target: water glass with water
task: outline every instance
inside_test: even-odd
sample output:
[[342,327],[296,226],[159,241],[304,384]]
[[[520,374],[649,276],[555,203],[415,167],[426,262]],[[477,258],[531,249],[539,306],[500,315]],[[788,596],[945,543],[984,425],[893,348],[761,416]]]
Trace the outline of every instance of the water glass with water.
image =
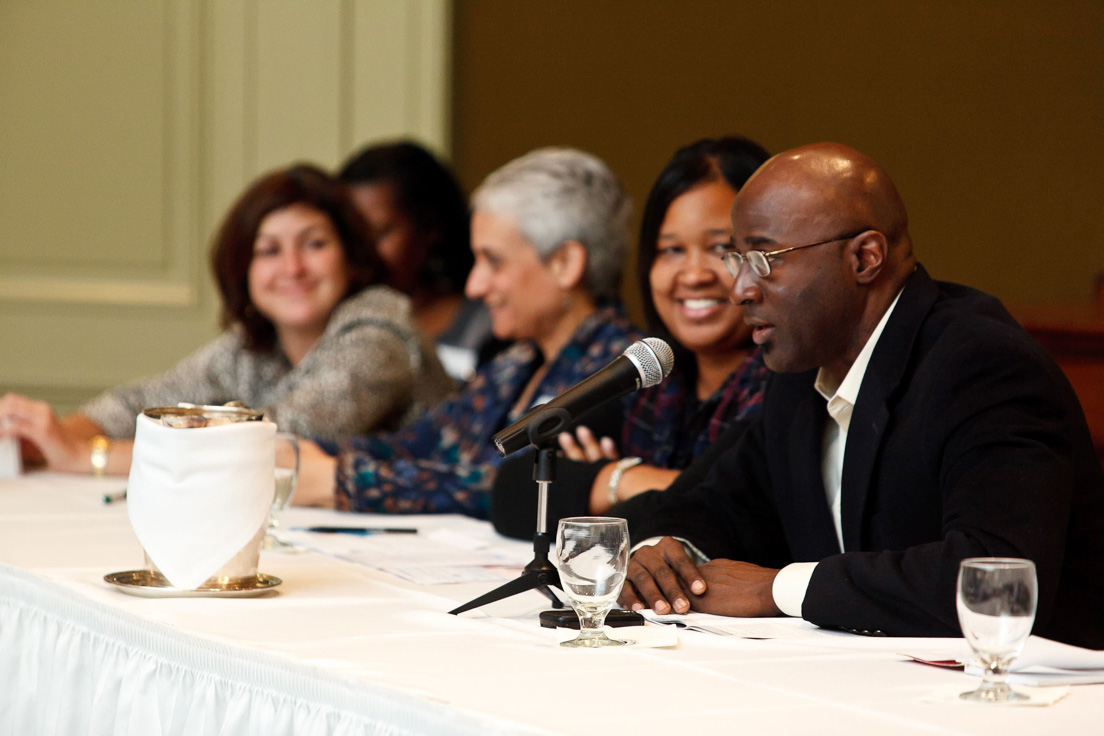
[[628,563],[628,539],[627,525],[624,519],[601,517],[572,517],[559,520],[554,564],[558,570],[561,584],[580,620],[580,632],[578,637],[560,644],[566,647],[598,647],[624,645],[632,642],[610,638],[602,629],[607,612],[615,605],[624,582]]
[[981,702],[997,703],[1025,700],[1027,696],[1012,689],[1007,682],[1008,668],[1021,652],[1030,634],[1035,618],[1037,599],[1037,583],[1034,563],[1026,559],[985,557],[964,559],[960,565],[956,598],[958,617],[963,634],[981,663],[984,673],[983,680],[978,689],[961,694],[962,699]]

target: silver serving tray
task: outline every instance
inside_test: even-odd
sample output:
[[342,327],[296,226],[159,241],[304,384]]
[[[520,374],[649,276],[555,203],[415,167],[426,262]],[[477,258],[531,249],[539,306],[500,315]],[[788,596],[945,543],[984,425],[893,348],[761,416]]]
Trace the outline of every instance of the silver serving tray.
[[209,580],[199,588],[189,589],[174,587],[160,572],[145,569],[112,573],[104,576],[105,582],[130,595],[152,598],[183,597],[255,597],[267,594],[283,582],[279,577],[258,573],[255,577],[230,579],[223,583],[212,584]]

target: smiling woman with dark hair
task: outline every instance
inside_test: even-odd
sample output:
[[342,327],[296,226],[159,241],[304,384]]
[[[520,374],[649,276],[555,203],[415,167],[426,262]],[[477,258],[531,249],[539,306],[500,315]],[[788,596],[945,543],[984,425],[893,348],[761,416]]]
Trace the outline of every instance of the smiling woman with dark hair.
[[0,400],[0,418],[11,433],[24,438],[28,457],[33,462],[36,449],[51,469],[64,471],[125,473],[129,466],[136,417],[144,408],[178,403],[217,404],[235,400],[263,411],[285,431],[332,439],[357,432],[394,428],[444,397],[451,386],[433,352],[414,325],[408,298],[384,285],[386,268],[376,253],[371,234],[342,183],[313,166],[299,165],[267,174],[253,183],[232,207],[214,239],[211,262],[222,300],[223,334],[160,376],[110,390],[59,421],[47,404],[11,394]]
[[[586,426],[560,437],[566,461],[559,464],[549,499],[549,529],[562,517],[589,514],[624,515],[633,525],[635,508],[647,503],[644,492],[665,489],[724,432],[757,414],[767,373],[758,350],[750,346],[750,329],[743,321],[743,309],[729,301],[732,280],[726,273],[720,256],[730,247],[731,229],[729,210],[739,188],[768,156],[761,147],[743,138],[702,139],[677,151],[654,183],[645,207],[638,244],[637,276],[650,333],[665,339],[676,353],[675,369],[663,383],[632,395],[587,421],[610,426],[611,436],[600,439]],[[536,496],[531,479],[531,453],[503,463],[492,492],[492,520],[499,531],[510,536],[531,537],[535,528]]]
[[371,234],[363,218],[353,205],[346,187],[316,167],[302,164],[269,173],[254,182],[232,207],[215,236],[211,254],[211,266],[222,300],[221,324],[225,329],[240,323],[247,348],[256,351],[270,350],[276,344],[281,330],[288,336],[289,328],[275,316],[257,308],[256,298],[264,299],[263,293],[254,293],[254,281],[260,278],[260,273],[281,256],[278,228],[272,226],[282,217],[298,222],[311,221],[303,231],[308,236],[306,252],[330,254],[339,263],[344,275],[334,280],[334,285],[343,287],[339,300],[362,291],[365,287],[387,282],[388,269],[378,254]]

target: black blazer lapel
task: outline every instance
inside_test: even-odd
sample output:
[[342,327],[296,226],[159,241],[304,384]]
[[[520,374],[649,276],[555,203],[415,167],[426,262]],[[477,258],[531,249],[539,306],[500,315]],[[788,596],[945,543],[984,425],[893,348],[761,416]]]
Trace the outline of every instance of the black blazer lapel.
[[795,409],[791,426],[792,432],[788,440],[789,471],[790,475],[788,507],[781,511],[782,515],[794,522],[785,526],[795,561],[816,561],[839,552],[839,545],[827,500],[821,473],[821,451],[825,422],[827,418],[826,403],[810,384],[804,400]]
[[[845,551],[863,550],[862,527],[869,491],[871,475],[890,413],[884,400],[861,401],[863,392],[868,391],[868,383],[873,377],[868,370],[860,390],[860,398],[854,409],[848,431],[841,487],[841,526]],[[872,385],[868,393],[874,394],[875,390]]]
[[898,302],[878,341],[862,382],[848,429],[841,488],[841,525],[845,551],[865,549],[862,531],[867,511],[872,473],[879,452],[890,415],[888,403],[890,396],[901,380],[907,365],[914,341],[925,318],[938,297],[938,287],[919,265],[906,284]]

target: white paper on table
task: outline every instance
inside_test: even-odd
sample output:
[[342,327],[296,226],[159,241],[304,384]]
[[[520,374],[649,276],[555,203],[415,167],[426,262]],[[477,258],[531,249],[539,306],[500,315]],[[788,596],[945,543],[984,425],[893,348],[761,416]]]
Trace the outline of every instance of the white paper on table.
[[375,567],[381,571],[419,585],[433,585],[484,582],[501,582],[507,578],[501,571],[487,567],[469,566],[422,565],[402,566],[385,566]]
[[1077,671],[1093,671],[1104,674],[1104,651],[1092,650],[1061,643],[1038,636],[1030,636],[1022,653],[1013,664],[1011,672],[1027,671],[1037,666],[1042,666]]
[[20,476],[22,472],[22,463],[20,451],[19,441],[17,437],[9,437],[5,438],[0,438],[0,479],[11,479]]
[[422,534],[382,534],[358,535],[315,533],[303,530],[292,530],[280,536],[287,541],[336,558],[364,565],[420,585],[431,585],[476,582],[501,582],[505,577],[500,570],[487,568],[516,568],[525,565],[531,557],[531,552],[522,553],[515,547],[501,549],[488,541],[476,539],[452,530],[437,530]]
[[444,528],[429,531],[425,537],[436,542],[449,547],[471,551],[492,548],[492,543],[485,539],[480,539],[469,536],[457,531]]
[[[1026,643],[1023,652],[1013,663],[1010,669],[1009,682],[1015,684],[1038,686],[1047,686],[1104,683],[1104,651],[1092,650],[1065,644],[1037,636],[1031,636]],[[982,676],[982,668],[971,653],[963,639],[961,648],[943,655],[936,655],[928,652],[922,657],[911,654],[902,654],[919,662],[941,666],[964,666],[967,675]]]
[[[1038,687],[1049,687],[1067,685],[1099,684],[1104,683],[1104,671],[1067,670],[1036,665],[1027,670],[1009,673],[1008,680],[1010,684]],[[984,668],[977,662],[971,662],[965,664],[964,671],[968,676],[983,677]]]
[[757,639],[798,638],[819,637],[829,633],[801,619],[793,618],[776,618],[760,619],[736,618],[702,613],[674,614],[656,614],[651,608],[640,612],[648,621],[658,624],[672,625],[689,630],[718,635]]

